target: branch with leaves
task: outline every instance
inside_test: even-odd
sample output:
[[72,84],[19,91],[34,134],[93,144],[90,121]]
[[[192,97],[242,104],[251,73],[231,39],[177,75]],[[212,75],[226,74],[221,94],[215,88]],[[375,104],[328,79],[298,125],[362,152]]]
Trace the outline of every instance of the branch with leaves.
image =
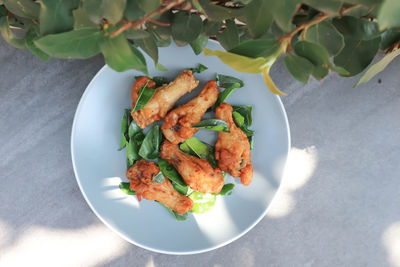
[[[147,73],[147,63],[142,53],[146,53],[153,59],[157,69],[166,70],[158,60],[158,47],[169,46],[173,40],[178,46],[190,45],[196,55],[202,53],[209,56],[217,56],[226,64],[239,71],[253,73],[261,73],[269,89],[275,94],[284,94],[276,86],[269,74],[270,70],[279,57],[283,57],[286,68],[294,78],[303,83],[307,83],[311,76],[320,81],[333,71],[344,77],[350,77],[365,71],[356,85],[366,82],[382,70],[395,58],[400,54],[400,2],[396,0],[323,0],[214,0],[75,0],[71,1],[53,0],[0,0],[0,33],[9,44],[21,49],[27,49],[46,62],[50,57],[83,59],[102,53],[107,64],[116,71],[134,69]],[[211,50],[205,48],[210,38],[218,41],[225,50]],[[369,66],[380,49],[387,55],[374,65]],[[23,31],[17,35],[15,31]]]

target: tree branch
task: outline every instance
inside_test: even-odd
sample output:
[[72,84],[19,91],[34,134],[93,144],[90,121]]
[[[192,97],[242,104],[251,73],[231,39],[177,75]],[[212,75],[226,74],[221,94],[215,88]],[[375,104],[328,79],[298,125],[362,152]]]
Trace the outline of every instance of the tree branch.
[[[111,37],[115,37],[132,27],[132,28],[136,30],[138,29],[147,22],[151,20],[154,16],[159,15],[171,9],[176,6],[181,4],[185,2],[187,0],[172,0],[174,1],[170,1],[164,6],[163,6],[152,12],[140,19],[132,21],[124,22],[126,23],[117,30],[110,35]],[[152,22],[154,23],[154,19]],[[166,26],[168,25],[164,25],[162,26]]]

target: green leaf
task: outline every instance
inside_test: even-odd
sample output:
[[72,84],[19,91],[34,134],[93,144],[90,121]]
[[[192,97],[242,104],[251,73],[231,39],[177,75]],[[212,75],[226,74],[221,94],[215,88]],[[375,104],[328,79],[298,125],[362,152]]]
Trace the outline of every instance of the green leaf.
[[148,14],[156,10],[160,5],[160,0],[137,0],[139,7],[146,13],[144,14]]
[[245,8],[246,23],[250,33],[251,37],[258,38],[268,31],[268,30],[272,24],[273,20],[273,16],[271,12],[270,6],[268,5],[268,1],[258,0],[252,0]]
[[123,117],[121,121],[120,132],[120,145],[119,150],[122,150],[128,142],[128,138],[127,134],[129,125],[128,120],[128,116],[130,116],[129,109],[127,113],[127,108],[124,112]]
[[227,50],[231,49],[239,44],[239,33],[235,23],[233,20],[227,20],[226,23],[226,27],[224,31],[220,34],[217,34],[217,38],[221,45]]
[[131,139],[130,139],[127,144],[126,149],[126,156],[128,160],[130,166],[134,164],[137,160],[141,159],[141,155],[140,157],[139,152],[140,147],[136,141],[137,140]]
[[189,70],[190,70],[194,73],[200,73],[208,69],[208,67],[206,67],[206,66],[202,64],[197,64],[199,65],[195,68],[189,68]]
[[339,14],[339,12],[343,4],[343,1],[341,0],[326,0],[322,1],[318,0],[303,0],[302,2],[311,7],[325,13],[332,14]]
[[139,155],[144,158],[147,159],[154,159],[158,157],[160,145],[162,137],[162,135],[160,131],[160,126],[158,125],[154,125],[149,131],[144,139],[139,151]]
[[306,39],[312,42],[317,43],[325,47],[328,51],[330,55],[335,55],[339,53],[344,46],[344,39],[342,34],[333,26],[331,22],[327,21],[322,22],[312,26],[307,30],[306,35]]
[[223,195],[223,196],[227,195],[231,195],[235,186],[234,184],[230,183],[229,184],[225,184],[221,190],[219,194],[219,195]]
[[235,124],[244,132],[249,139],[254,135],[254,131],[247,128],[252,125],[252,113],[251,115],[252,110],[252,106],[233,106],[233,113],[232,113]]
[[6,7],[2,5],[3,3],[1,1],[3,0],[0,0],[0,13],[0,17],[5,16],[9,15],[8,14],[8,12],[6,8],[4,8]]
[[343,68],[350,73],[347,75],[340,75],[343,76],[353,76],[363,71],[371,62],[379,49],[381,37],[375,39],[369,40],[357,40],[350,38],[345,38],[345,46],[341,52],[336,56],[334,58],[334,64]]
[[40,14],[39,18],[40,22],[40,31],[41,35],[53,34],[67,31],[72,30],[74,25],[74,19],[71,11],[79,7],[79,0],[40,0]]
[[235,106],[233,105],[232,107],[234,112],[236,112],[240,114],[244,117],[244,124],[246,127],[250,127],[252,124],[252,106],[247,105],[241,106]]
[[221,132],[230,132],[229,127],[229,126],[225,121],[217,119],[206,119],[208,120],[204,120],[196,124],[191,127],[192,128],[204,129],[209,130]]
[[190,13],[185,11],[180,11],[175,14],[172,23],[171,28],[171,32],[174,39],[178,41],[187,42],[191,42],[195,40],[201,32],[202,28],[202,21],[199,15]]
[[236,125],[239,127],[243,126],[244,122],[244,117],[239,113],[234,111],[232,114],[233,119]]
[[305,84],[307,84],[308,81],[311,74],[313,70],[313,64],[305,58],[294,55],[290,54],[286,55],[284,59],[285,65],[288,70],[295,79]]
[[133,111],[137,111],[143,109],[146,105],[151,99],[156,92],[157,91],[153,88],[150,88],[147,86],[149,81],[147,81],[145,85],[146,86],[141,87],[137,100],[134,107]]
[[382,39],[380,48],[384,50],[389,49],[392,45],[398,41],[400,41],[400,30],[391,29],[386,31],[381,34]]
[[71,58],[83,59],[91,57],[95,55],[101,51],[98,44],[102,36],[102,34],[98,29],[84,28],[81,29],[75,30],[63,33],[54,34],[50,34],[38,39],[34,41],[34,44],[40,49],[49,55],[55,57],[60,58],[64,58],[73,59]]
[[236,83],[240,84],[240,87],[242,87],[244,86],[244,82],[241,80],[237,78],[230,76],[216,73],[216,80],[218,81],[218,85],[221,87],[225,87],[225,88],[233,84],[237,84]]
[[180,144],[180,149],[185,152],[192,155],[205,159],[211,164],[213,168],[217,168],[217,162],[214,155],[214,147],[208,144],[201,141],[195,137],[190,137],[192,138],[187,139],[184,143]]
[[158,61],[155,66],[157,71],[161,71],[166,72],[168,71],[168,69],[160,63]]
[[156,87],[159,87],[165,84],[168,84],[170,81],[165,77],[159,76],[155,76],[151,78],[153,82],[154,81],[156,83]]
[[178,221],[185,221],[187,219],[188,215],[188,213],[182,214],[180,214],[174,211],[163,204],[164,203],[158,202],[160,204],[166,208],[175,218]]
[[172,181],[177,184],[184,187],[187,186],[181,176],[173,166],[173,165],[169,163],[165,160],[161,158],[158,158],[158,164],[160,169],[164,176],[165,176]]
[[222,22],[215,21],[211,21],[207,19],[203,22],[203,27],[202,31],[204,35],[209,36],[214,36],[218,34],[218,32],[221,28],[223,24]]
[[360,40],[369,40],[377,38],[380,34],[378,27],[376,23],[363,18],[357,18],[349,16],[345,16],[341,18],[334,18],[332,22],[337,29],[346,37],[355,39]]
[[250,40],[243,42],[229,50],[229,52],[248,57],[253,58],[262,57],[266,58],[271,57],[269,56],[276,57],[281,51],[281,44],[274,39],[263,39],[261,40]]
[[194,192],[189,196],[193,201],[193,207],[191,211],[191,212],[200,214],[206,212],[210,210],[215,206],[216,198],[216,194],[209,193],[205,194],[200,192]]
[[125,12],[124,10],[124,15],[127,19],[131,21],[141,18],[145,15],[145,11],[140,8],[138,0],[127,0],[126,5]]
[[8,17],[6,16],[4,16],[0,18],[0,32],[6,42],[12,45],[17,48],[21,49],[25,49],[25,42],[23,38],[17,38],[10,28],[9,25]]
[[254,136],[248,136],[248,138],[250,146],[250,150],[253,150],[254,148],[254,139],[255,141]]
[[158,183],[163,183],[165,180],[165,178],[162,172],[160,172],[155,176],[153,177],[152,181],[154,181]]
[[6,8],[12,13],[20,17],[32,19],[38,19],[39,17],[39,13],[40,7],[39,3],[35,2],[31,0],[3,0],[3,2]]
[[393,59],[400,55],[400,49],[398,49],[386,55],[379,61],[376,63],[370,66],[368,70],[362,75],[360,79],[354,87],[358,86],[360,84],[368,82],[370,79],[385,69],[387,65],[389,65]]
[[139,30],[128,29],[130,30],[125,31],[125,34],[127,38],[132,40],[145,39],[151,37],[152,35],[148,32],[147,31],[138,29]]
[[100,43],[100,47],[105,59],[106,64],[116,71],[121,72],[130,69],[135,69],[147,73],[147,69],[146,62],[143,56],[139,50],[133,46],[130,45],[123,35],[119,35],[114,38],[108,36],[102,39]]
[[[142,132],[141,128],[138,126],[134,120],[132,120],[129,125],[128,130],[128,135],[129,139],[131,139],[137,134]],[[127,116],[131,116],[130,114],[130,110],[126,109]],[[124,132],[126,136],[126,131]],[[121,126],[122,128],[122,125]]]
[[206,46],[208,42],[209,37],[204,35],[202,35],[200,34],[194,41],[190,42],[190,46],[191,46],[195,54],[198,55],[202,52],[204,47],[206,47]]
[[158,62],[158,48],[154,39],[152,36],[147,37],[149,38],[137,39],[136,38],[135,43],[139,45],[140,48],[144,51],[153,59],[155,64],[159,63]]
[[294,49],[297,55],[305,58],[311,62],[314,66],[313,73],[312,73],[315,78],[320,79],[324,77],[330,72],[328,67],[331,63],[330,62],[329,54],[325,47],[318,44],[307,41],[300,41],[295,44]]
[[126,4],[126,0],[84,0],[82,6],[85,12],[92,21],[97,24],[100,24],[103,18],[108,20],[111,24],[115,24],[121,20],[123,16]]
[[208,0],[195,0],[197,1],[199,6],[204,14],[209,20],[214,21],[221,21],[226,20],[232,18],[238,17],[242,15],[243,11],[242,9],[229,8],[217,5]]
[[385,30],[383,29],[391,28],[400,27],[400,1],[396,0],[385,0],[380,7],[377,16],[377,18],[380,30]]
[[215,105],[218,106],[222,103],[225,102],[228,97],[237,89],[243,87],[239,84],[241,83],[233,83],[235,84],[231,84],[227,85],[225,89],[219,95],[217,101]]
[[266,0],[268,1],[268,5],[270,8],[273,15],[275,21],[280,28],[286,32],[289,32],[291,29],[291,21],[300,3],[300,0]]
[[126,194],[129,195],[136,195],[136,192],[130,189],[130,183],[128,182],[121,182],[119,185],[120,190]]
[[72,11],[74,22],[74,29],[89,28],[96,28],[99,26],[90,20],[88,16],[84,11],[82,7],[79,7],[79,8]]
[[27,33],[24,38],[26,47],[35,55],[39,58],[44,61],[48,61],[50,57],[50,56],[45,53],[37,47],[36,46],[33,41],[37,39],[38,39],[39,35],[37,31],[32,27]]

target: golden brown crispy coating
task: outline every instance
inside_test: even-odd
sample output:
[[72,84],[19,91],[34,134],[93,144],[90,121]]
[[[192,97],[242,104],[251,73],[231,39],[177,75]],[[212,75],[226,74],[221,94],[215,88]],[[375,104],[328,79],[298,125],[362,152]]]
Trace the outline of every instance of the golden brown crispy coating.
[[145,199],[158,201],[178,213],[183,214],[192,209],[193,205],[193,201],[189,198],[181,194],[174,189],[169,179],[165,179],[161,184],[152,180],[160,171],[158,167],[154,162],[150,162],[142,159],[129,168],[127,172],[127,177],[130,181],[130,189],[136,191],[137,198],[140,202],[142,195]]
[[251,162],[250,145],[246,134],[239,128],[235,124],[232,117],[232,108],[228,103],[223,103],[216,108],[216,118],[226,121],[229,125],[230,133],[223,132],[219,132],[218,140],[215,146],[215,156],[218,161],[218,165],[221,170],[228,172],[235,178],[241,176],[241,183],[244,185],[249,185],[252,179],[253,173],[253,167]]
[[187,139],[193,136],[199,129],[190,128],[194,125],[200,122],[203,116],[207,109],[214,105],[218,98],[219,92],[216,81],[212,80],[208,81],[198,96],[191,100],[185,104],[178,107],[169,112],[165,118],[163,124],[161,128],[165,136],[171,143],[176,144],[183,142]]
[[185,153],[180,150],[177,145],[171,143],[167,140],[165,140],[162,145],[161,150],[160,157],[166,160],[175,167],[180,174],[187,185],[191,187],[194,191],[198,191],[204,193],[219,193],[224,185],[224,179],[222,174],[219,169],[213,169],[209,162],[203,159],[198,158]]
[[[188,92],[192,91],[197,86],[199,82],[194,76],[190,70],[185,70],[173,81],[160,87],[156,89],[156,92],[151,99],[144,108],[138,111],[133,111],[132,116],[135,121],[139,126],[139,127],[144,128],[148,125],[156,121],[164,118],[169,110],[171,109],[178,99]],[[138,93],[140,90],[140,86],[134,87],[132,93],[132,98],[134,104],[137,99]]]

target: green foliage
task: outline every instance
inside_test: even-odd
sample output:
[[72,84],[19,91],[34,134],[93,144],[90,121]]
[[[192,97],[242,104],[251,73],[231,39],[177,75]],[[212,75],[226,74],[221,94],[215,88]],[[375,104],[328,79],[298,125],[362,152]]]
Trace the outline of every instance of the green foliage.
[[[303,83],[307,83],[311,75],[319,81],[333,71],[345,77],[356,75],[368,68],[379,49],[395,53],[400,45],[400,2],[396,0],[241,0],[228,1],[216,0],[171,0],[165,1],[150,0],[0,0],[0,32],[6,42],[20,49],[26,48],[42,60],[47,61],[49,57],[82,59],[91,57],[99,53],[103,54],[106,63],[116,71],[135,69],[147,74],[147,64],[143,52],[153,60],[157,70],[167,71],[160,61],[158,47],[170,46],[172,40],[179,46],[190,45],[194,53],[215,56],[235,70],[250,73],[261,73],[269,89],[275,94],[284,94],[276,86],[269,74],[271,68],[279,57],[283,56],[287,70],[295,79]],[[359,82],[366,82],[384,66],[394,54],[390,53],[381,63],[370,68]],[[217,39],[226,51],[208,50],[206,46],[210,37]],[[233,86],[225,94],[238,88]]]

